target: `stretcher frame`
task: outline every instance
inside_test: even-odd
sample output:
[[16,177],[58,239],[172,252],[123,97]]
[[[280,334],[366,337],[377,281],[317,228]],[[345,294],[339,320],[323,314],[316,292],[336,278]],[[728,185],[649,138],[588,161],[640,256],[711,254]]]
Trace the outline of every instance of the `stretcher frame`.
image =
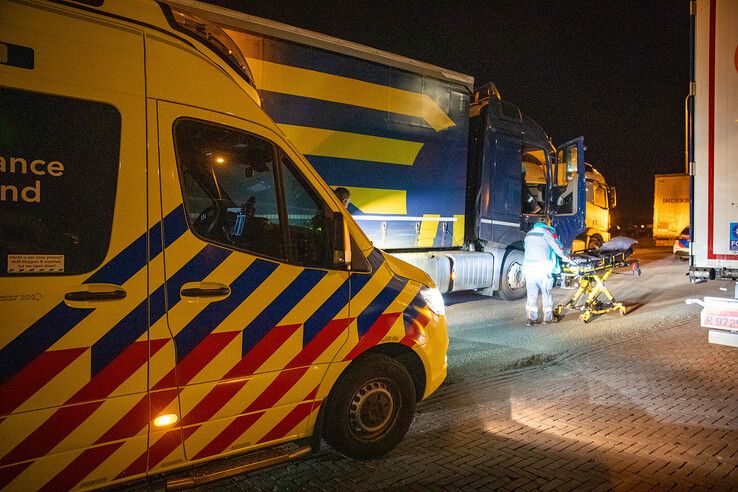
[[[582,253],[576,253],[571,256],[577,265],[566,265],[562,267],[563,280],[578,281],[577,289],[566,303],[558,305],[554,310],[554,315],[560,319],[568,308],[582,312],[578,317],[587,324],[594,316],[616,311],[623,317],[627,312],[627,307],[616,300],[605,284],[606,280],[614,273],[615,269],[629,267],[634,276],[640,277],[640,264],[638,259],[627,259],[633,250],[610,252],[602,252],[595,250],[588,250]],[[598,299],[604,295],[604,300]]]

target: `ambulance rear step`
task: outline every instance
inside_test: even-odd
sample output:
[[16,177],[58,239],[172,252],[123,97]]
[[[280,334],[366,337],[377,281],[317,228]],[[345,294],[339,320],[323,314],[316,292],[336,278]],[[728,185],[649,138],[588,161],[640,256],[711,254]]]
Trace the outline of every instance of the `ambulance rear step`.
[[294,443],[288,443],[283,445],[239,456],[218,460],[194,467],[189,470],[189,476],[180,476],[171,478],[166,481],[166,490],[183,490],[226,478],[299,459],[311,453],[314,449],[309,445],[298,445]]

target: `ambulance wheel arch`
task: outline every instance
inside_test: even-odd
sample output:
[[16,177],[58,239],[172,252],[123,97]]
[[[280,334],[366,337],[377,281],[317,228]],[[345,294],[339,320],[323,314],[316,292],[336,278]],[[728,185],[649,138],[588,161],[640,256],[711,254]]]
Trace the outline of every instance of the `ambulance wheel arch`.
[[[397,359],[383,353],[387,349],[380,347],[363,354],[352,362],[341,375],[332,388],[322,411],[320,427],[322,437],[335,450],[354,459],[377,457],[387,452],[397,445],[407,433],[415,413],[416,402],[422,393],[416,382],[423,365],[415,354],[414,359],[399,351]],[[410,361],[410,369],[399,360]]]

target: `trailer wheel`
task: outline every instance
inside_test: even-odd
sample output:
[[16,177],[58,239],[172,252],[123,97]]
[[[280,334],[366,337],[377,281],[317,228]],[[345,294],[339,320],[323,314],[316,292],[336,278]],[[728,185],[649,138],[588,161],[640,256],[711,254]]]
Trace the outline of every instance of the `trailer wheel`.
[[519,250],[509,250],[505,256],[501,273],[499,294],[502,299],[507,300],[515,300],[520,299],[526,296],[526,287],[525,280],[522,269],[523,259],[523,252]]
[[326,403],[323,433],[325,441],[334,449],[344,455],[356,459],[377,457],[387,452],[400,442],[409,428],[415,412],[416,399],[414,383],[406,368],[392,358],[378,354],[368,356],[348,369],[337,382]]

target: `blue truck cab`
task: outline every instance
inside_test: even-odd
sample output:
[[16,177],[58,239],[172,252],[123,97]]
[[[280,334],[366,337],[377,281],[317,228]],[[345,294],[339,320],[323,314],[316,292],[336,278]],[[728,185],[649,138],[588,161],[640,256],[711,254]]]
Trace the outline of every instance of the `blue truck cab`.
[[545,131],[533,120],[514,105],[503,100],[493,83],[476,90],[470,107],[468,175],[466,201],[467,212],[466,219],[467,241],[475,250],[492,253],[495,257],[503,259],[493,277],[492,291],[498,291],[503,298],[516,298],[522,295],[524,283],[521,270],[524,236],[534,223],[547,216],[551,217],[564,247],[571,248],[572,242],[584,229],[586,195],[583,150],[583,138],[572,140],[555,149]]

